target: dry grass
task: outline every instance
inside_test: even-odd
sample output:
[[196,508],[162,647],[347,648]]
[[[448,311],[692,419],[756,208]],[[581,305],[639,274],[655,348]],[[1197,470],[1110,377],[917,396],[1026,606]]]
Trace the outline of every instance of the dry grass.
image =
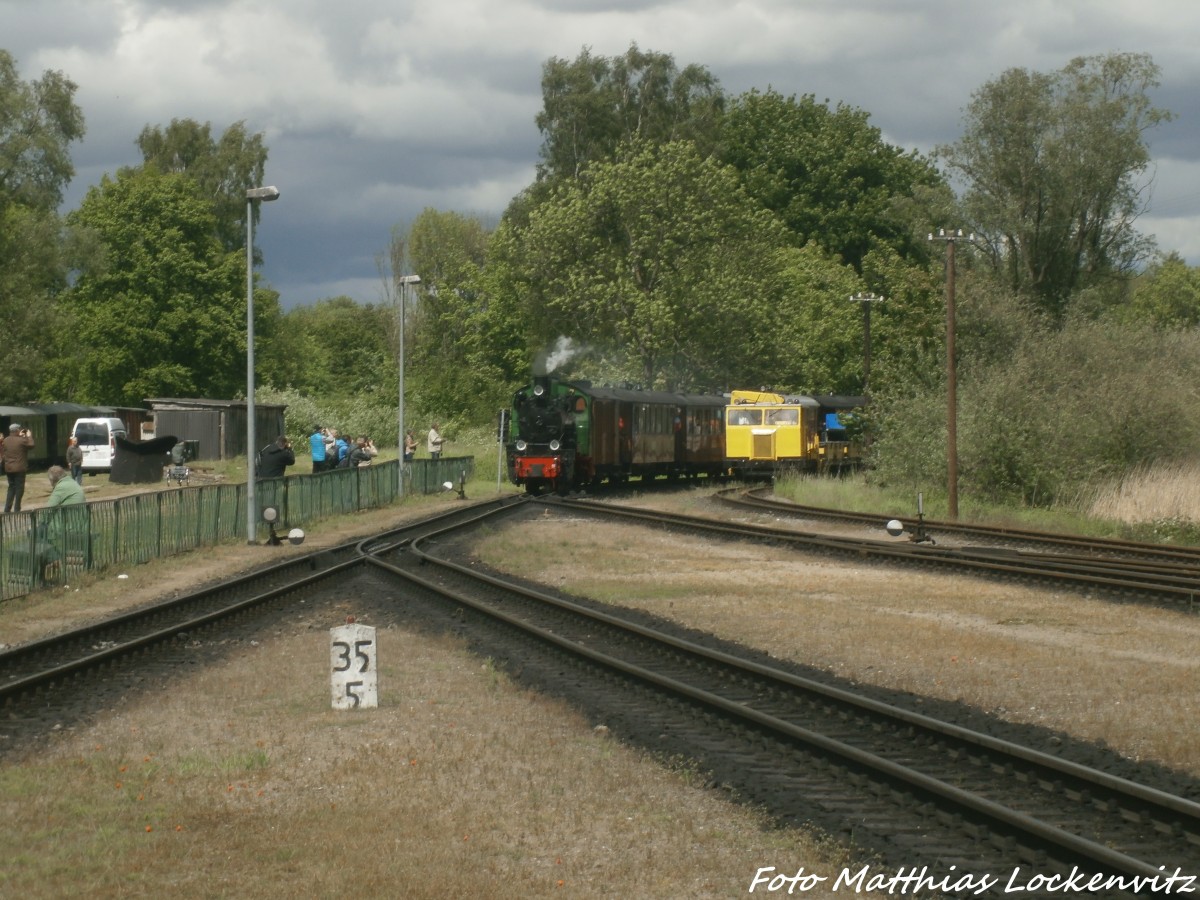
[[1200,747],[1195,740],[1195,723],[1200,712],[1200,663],[1194,651],[1200,639],[1200,616],[1136,607],[1043,590],[838,561],[743,544],[722,544],[661,532],[580,520],[574,528],[549,518],[486,540],[480,554],[490,564],[607,602],[639,608],[844,677],[971,704],[1014,721],[1052,726],[1084,739],[1104,741],[1131,758],[1155,760],[1200,775]]
[[[174,684],[170,691],[104,714],[96,726],[60,736],[46,752],[0,767],[0,890],[5,896],[178,897],[449,897],[728,897],[743,894],[760,866],[838,873],[849,862],[842,853],[799,831],[773,829],[754,814],[703,788],[687,766],[670,768],[622,746],[560,704],[523,691],[450,639],[427,639],[395,628],[380,634],[381,708],[372,712],[336,713],[328,708],[328,631],[335,622],[313,620],[298,634],[266,635],[256,647]],[[121,582],[112,573],[84,585],[0,605],[0,634],[13,643],[295,551],[235,545],[133,568]],[[312,528],[306,549],[378,530],[446,500],[432,497],[427,503],[349,517]]]
[[196,675],[183,689],[115,712],[81,739],[64,742],[58,750],[0,772],[0,809],[8,822],[0,848],[6,874],[0,881],[7,896],[285,896],[531,897],[564,892],[576,896],[723,897],[741,893],[760,864],[834,864],[797,833],[774,831],[711,792],[690,788],[687,770],[673,772],[621,747],[559,704],[523,692],[453,642],[391,630],[380,635],[381,683],[387,701],[375,712],[335,713],[328,708],[326,623],[314,623],[312,632],[264,640],[256,650]]
[[1133,524],[1170,520],[1200,523],[1200,463],[1178,463],[1136,470],[1119,482],[1100,487],[1090,505],[1090,513],[1097,517]]

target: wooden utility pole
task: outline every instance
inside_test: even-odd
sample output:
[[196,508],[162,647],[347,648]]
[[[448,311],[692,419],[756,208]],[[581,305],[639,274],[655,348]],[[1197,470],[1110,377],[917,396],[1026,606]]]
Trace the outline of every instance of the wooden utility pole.
[[863,334],[864,348],[863,371],[863,396],[869,396],[869,383],[871,360],[870,317],[870,303],[879,302],[886,298],[870,293],[859,292],[849,298],[851,302],[860,302],[863,313]]
[[958,517],[957,399],[956,394],[955,306],[955,245],[959,240],[974,241],[974,234],[964,235],[961,229],[951,230],[939,229],[937,233],[928,235],[929,241],[940,240],[946,243],[946,303],[947,389],[947,438],[948,518],[955,521]]

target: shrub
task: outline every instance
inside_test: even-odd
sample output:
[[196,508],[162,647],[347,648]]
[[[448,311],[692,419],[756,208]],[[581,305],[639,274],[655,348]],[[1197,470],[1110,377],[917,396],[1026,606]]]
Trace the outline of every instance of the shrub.
[[[1073,322],[1059,331],[1036,331],[1008,357],[973,366],[967,360],[960,364],[958,431],[960,493],[988,501],[1048,506],[1080,497],[1097,480],[1118,478],[1136,466],[1193,457],[1200,440],[1200,402],[1192,388],[1200,374],[1200,339],[1195,335],[1119,326],[1113,323]],[[944,385],[880,403],[879,432],[873,447],[879,480],[940,490],[946,479],[945,440],[946,405]]]

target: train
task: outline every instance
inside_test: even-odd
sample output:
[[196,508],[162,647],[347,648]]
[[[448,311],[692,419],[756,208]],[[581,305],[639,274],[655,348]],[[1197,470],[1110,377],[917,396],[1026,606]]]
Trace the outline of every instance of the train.
[[548,492],[564,494],[608,483],[616,486],[631,480],[768,477],[782,468],[816,472],[843,471],[862,463],[861,446],[850,434],[842,417],[863,404],[861,397],[794,397],[762,391],[734,391],[729,394],[693,394],[594,386],[586,381],[569,381],[539,375],[516,392],[502,427],[509,481],[533,494]]

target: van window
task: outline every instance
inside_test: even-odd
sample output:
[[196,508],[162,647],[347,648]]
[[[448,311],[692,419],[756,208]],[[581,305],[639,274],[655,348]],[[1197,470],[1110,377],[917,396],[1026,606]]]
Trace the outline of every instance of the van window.
[[75,425],[75,436],[81,446],[107,446],[109,442],[109,431],[107,426],[102,423],[80,421]]

